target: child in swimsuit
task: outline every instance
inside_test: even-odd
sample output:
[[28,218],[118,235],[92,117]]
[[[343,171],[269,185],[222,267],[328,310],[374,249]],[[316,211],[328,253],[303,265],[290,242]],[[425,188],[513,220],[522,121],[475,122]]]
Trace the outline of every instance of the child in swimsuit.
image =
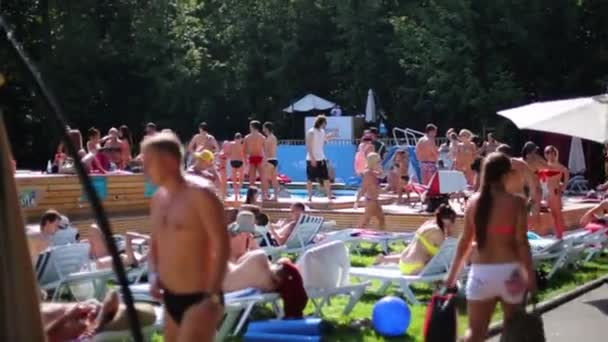
[[364,213],[357,228],[364,228],[370,221],[372,217],[376,217],[378,220],[380,229],[385,229],[385,219],[381,204],[378,199],[380,190],[379,181],[385,177],[380,165],[380,157],[378,153],[373,152],[367,155],[367,168],[363,175],[363,178],[360,190],[357,193],[354,205],[354,209],[358,209],[358,202],[361,196],[365,196],[366,200],[366,205]]
[[231,174],[231,178],[235,197],[235,201],[238,201],[240,196],[240,189],[242,188],[243,178],[244,153],[243,144],[243,139],[241,133],[236,133],[234,136],[234,140],[230,143],[229,154],[230,158]]
[[442,243],[452,232],[455,225],[456,215],[455,211],[448,205],[442,204],[437,210],[435,216],[435,220],[425,222],[416,232],[414,239],[403,252],[393,255],[379,255],[376,260],[375,264],[398,263],[402,274],[407,275],[412,275],[420,273],[426,264],[437,254]]

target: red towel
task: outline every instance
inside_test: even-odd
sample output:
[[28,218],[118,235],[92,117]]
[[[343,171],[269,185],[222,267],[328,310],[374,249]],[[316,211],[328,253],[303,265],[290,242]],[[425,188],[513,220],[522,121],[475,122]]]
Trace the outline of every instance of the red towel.
[[303,311],[307,304],[308,298],[303,285],[303,279],[297,266],[287,259],[284,259],[279,262],[282,266],[281,270],[277,273],[280,279],[280,283],[277,291],[283,301],[285,318],[287,319],[302,318],[303,316]]

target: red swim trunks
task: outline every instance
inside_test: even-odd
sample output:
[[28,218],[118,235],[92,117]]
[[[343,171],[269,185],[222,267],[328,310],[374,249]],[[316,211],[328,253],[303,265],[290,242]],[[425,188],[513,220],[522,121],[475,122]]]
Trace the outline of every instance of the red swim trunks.
[[261,156],[251,155],[253,156],[249,156],[249,161],[250,165],[255,166],[259,166],[262,162],[264,158]]

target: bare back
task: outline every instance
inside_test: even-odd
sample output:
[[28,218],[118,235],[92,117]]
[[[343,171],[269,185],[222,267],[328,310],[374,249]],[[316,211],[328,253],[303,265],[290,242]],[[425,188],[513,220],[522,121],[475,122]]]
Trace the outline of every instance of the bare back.
[[266,138],[262,134],[258,132],[254,132],[247,135],[244,139],[244,145],[245,153],[250,156],[264,156],[264,147]]
[[217,203],[210,203],[218,200],[209,183],[198,176],[197,180],[189,178],[184,189],[175,194],[171,195],[162,187],[158,189],[152,200],[151,209],[152,235],[153,242],[156,249],[156,269],[163,287],[175,292],[190,293],[203,290],[208,292],[211,286],[205,279],[207,274],[213,271],[209,260],[215,260],[215,253],[210,247],[210,233],[217,233],[217,227],[210,227],[212,220],[203,220],[199,205],[201,201],[206,203],[211,207],[217,207]]
[[276,159],[277,155],[277,139],[275,135],[274,134],[270,134],[266,137],[264,145],[265,157],[268,159]]
[[[527,216],[525,206],[525,199],[520,196],[505,192],[495,192],[492,196],[492,208],[489,214],[488,224],[486,230],[485,245],[481,250],[477,247],[473,249],[472,262],[479,264],[493,264],[515,262],[519,261],[518,250],[518,245],[521,241],[522,235],[527,242]],[[471,207],[465,214],[465,220],[468,226],[464,229],[471,229],[475,232],[475,214],[478,204],[479,198],[479,194],[477,194],[467,202]],[[503,231],[511,229],[510,233]]]
[[244,154],[243,143],[235,141],[230,142],[230,160],[233,161],[242,161],[244,156]]
[[374,170],[367,170],[364,175],[362,187],[363,189],[362,195],[366,197],[367,200],[377,200],[379,196],[380,189],[379,188],[377,174]]

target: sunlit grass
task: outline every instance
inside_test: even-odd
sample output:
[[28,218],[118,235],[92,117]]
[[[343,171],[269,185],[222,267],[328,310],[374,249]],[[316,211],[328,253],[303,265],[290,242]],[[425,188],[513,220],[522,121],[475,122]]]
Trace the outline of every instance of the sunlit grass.
[[[343,316],[342,311],[347,303],[347,299],[339,297],[332,300],[331,305],[324,307],[323,316],[331,328],[325,335],[325,340],[334,342],[359,341],[371,342],[378,341],[422,341],[422,332],[426,307],[422,305],[410,305],[412,319],[406,336],[398,338],[385,338],[377,334],[371,326],[371,313],[376,302],[386,295],[401,296],[397,287],[391,286],[384,296],[376,293],[379,287],[379,282],[372,282],[372,285],[362,297],[349,316]],[[608,256],[604,255],[592,262],[581,265],[576,269],[563,269],[557,272],[550,280],[547,288],[543,289],[539,292],[539,300],[543,301],[573,289],[587,282],[608,274]],[[353,254],[351,260],[352,266],[368,266],[372,264],[376,255],[381,251],[376,248],[370,250],[370,246],[363,246],[367,249],[360,250],[360,254]],[[463,300],[458,302],[459,312],[458,326],[461,336],[465,331],[468,323],[466,313],[466,305]],[[274,318],[270,306],[257,308],[251,316],[252,320]],[[423,285],[414,287],[419,300],[426,303],[432,294],[432,288]],[[495,322],[501,320],[502,314],[498,307],[492,319]],[[314,308],[310,302],[305,313],[311,316],[314,312]],[[162,336],[156,335],[154,342],[162,342]],[[240,337],[232,337],[230,341],[241,341]]]

